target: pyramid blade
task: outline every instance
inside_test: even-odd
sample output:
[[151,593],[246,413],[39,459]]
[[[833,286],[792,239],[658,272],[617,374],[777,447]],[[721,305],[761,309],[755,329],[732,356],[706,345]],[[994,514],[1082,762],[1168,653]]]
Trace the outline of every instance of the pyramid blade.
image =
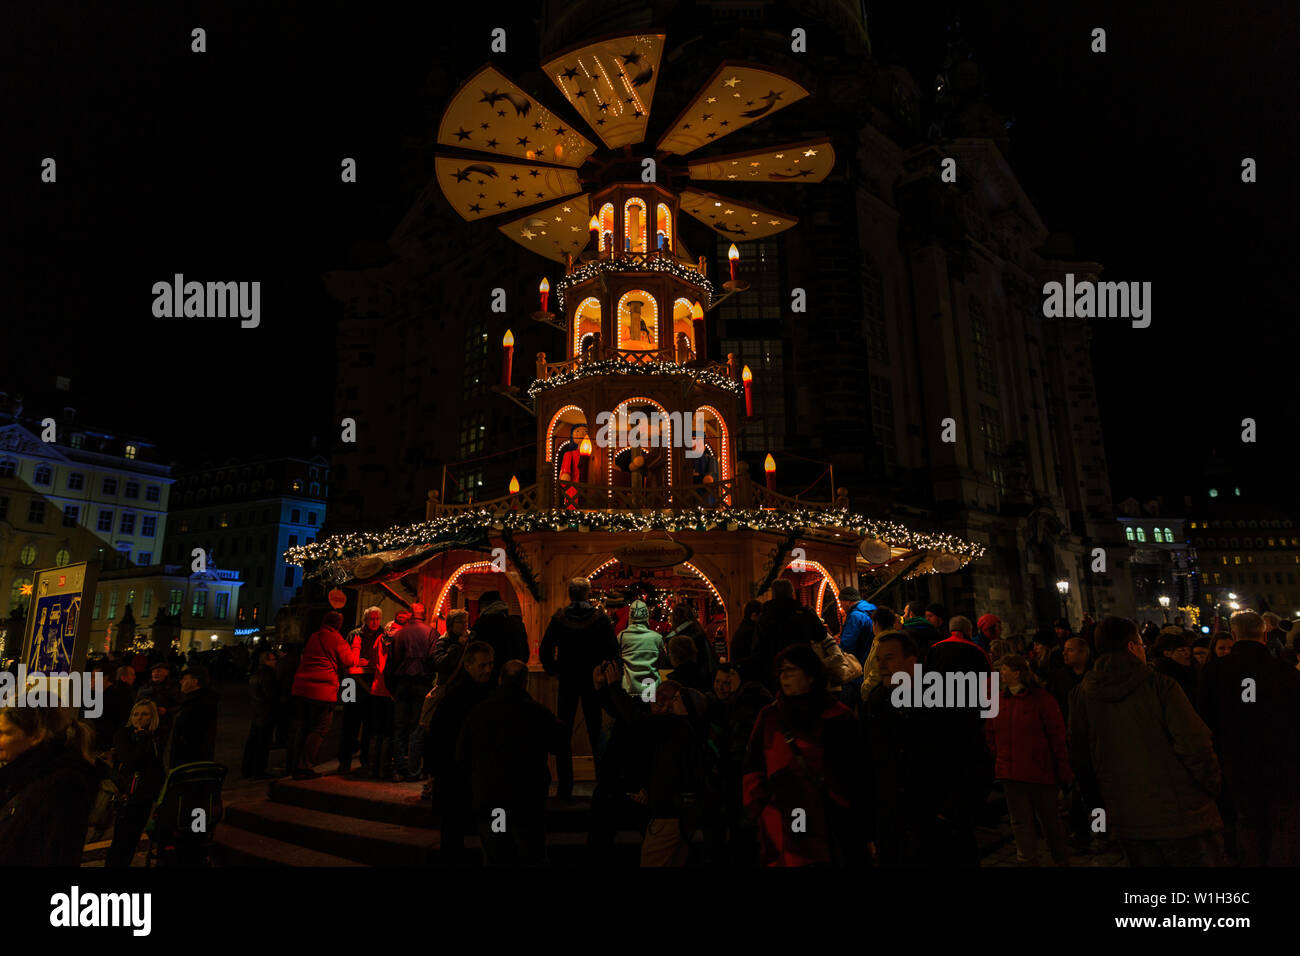
[[590,194],[575,196],[501,225],[498,229],[509,238],[539,255],[563,263],[566,253],[571,253],[576,257],[588,243],[590,236],[587,226],[590,215]]
[[680,210],[696,219],[717,232],[740,241],[750,241],[767,237],[785,231],[798,223],[798,218],[749,202],[736,201],[720,195],[687,188],[679,196]]
[[606,39],[561,52],[542,64],[542,68],[588,125],[607,146],[613,148],[640,143],[644,141],[665,41],[664,34],[629,34]]
[[834,166],[835,155],[828,137],[692,161],[688,166],[690,178],[695,181],[715,181],[781,183],[817,183],[825,179]]
[[456,212],[466,220],[473,221],[563,198],[581,192],[581,185],[575,170],[534,164],[503,162],[470,157],[465,159],[438,154],[435,158],[435,173],[440,187]]
[[442,116],[437,141],[441,145],[482,151],[518,160],[546,162],[578,168],[597,149],[596,145],[572,129],[569,122],[551,112],[489,64],[480,69],[457,91]]
[[657,144],[657,150],[683,155],[758,121],[809,95],[809,91],[788,77],[762,66],[724,61],[691,102],[680,114]]

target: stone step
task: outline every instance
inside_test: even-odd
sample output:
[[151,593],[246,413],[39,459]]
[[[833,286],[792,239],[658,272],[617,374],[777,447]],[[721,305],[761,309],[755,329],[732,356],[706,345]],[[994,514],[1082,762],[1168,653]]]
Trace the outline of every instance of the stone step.
[[341,867],[361,867],[365,864],[282,841],[262,834],[249,831],[223,822],[214,835],[214,864],[225,867],[258,866]]
[[431,828],[376,821],[297,806],[262,797],[227,805],[223,823],[282,842],[373,866],[424,866],[431,862],[438,843],[438,832]]

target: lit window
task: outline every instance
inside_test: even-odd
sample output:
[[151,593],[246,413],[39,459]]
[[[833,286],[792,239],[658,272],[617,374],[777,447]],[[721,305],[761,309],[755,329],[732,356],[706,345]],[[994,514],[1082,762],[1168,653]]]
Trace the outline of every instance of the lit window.
[[1218,496],[1218,489],[1210,488],[1209,491],[1209,497],[1214,498]]
[[34,484],[42,486],[49,486],[52,482],[52,468],[43,465],[36,468],[34,474]]
[[98,620],[100,616],[102,608],[102,592],[96,591],[93,604],[92,613],[92,620]]
[[24,566],[31,566],[36,561],[36,550],[34,546],[30,545],[25,545],[20,552],[20,563]]
[[1172,532],[1170,528],[1166,527],[1164,530],[1165,538],[1166,542],[1173,543],[1173,537]]
[[64,567],[70,563],[70,551],[66,548],[61,548],[56,552],[55,561],[55,567]]
[[204,589],[200,589],[195,592],[193,597],[191,613],[193,617],[198,618],[204,617],[206,612],[206,603],[207,591]]
[[83,473],[72,472],[67,475],[66,482],[68,490],[84,490],[85,477]]
[[1145,530],[1143,528],[1139,527],[1136,532],[1137,536],[1137,540],[1140,542],[1145,542],[1146,540]]
[[1126,526],[1125,530],[1126,538],[1127,540],[1132,541],[1136,538],[1132,527]]
[[16,472],[16,461],[6,459],[0,462],[0,478],[13,478]]
[[1164,543],[1164,538],[1163,533],[1159,527],[1153,529],[1153,538],[1155,542],[1160,543]]
[[149,616],[152,608],[153,592],[151,589],[147,589],[143,592],[142,599],[142,608],[141,615],[142,619]]

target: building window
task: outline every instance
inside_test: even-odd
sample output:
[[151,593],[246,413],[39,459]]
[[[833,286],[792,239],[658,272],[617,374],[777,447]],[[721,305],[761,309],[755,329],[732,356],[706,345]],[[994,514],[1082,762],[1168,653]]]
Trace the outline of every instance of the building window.
[[296,493],[301,492],[301,481],[296,479],[292,482],[292,486],[291,490]]
[[194,593],[192,602],[191,615],[196,618],[200,618],[205,617],[207,592],[205,589],[199,589]]
[[297,509],[293,509],[291,512],[291,523],[297,524],[301,522],[301,512]]
[[72,472],[67,475],[66,484],[68,490],[84,490],[85,478],[83,473]]
[[214,609],[214,617],[218,620],[225,620],[228,612],[229,594],[225,592],[221,592],[216,595]]
[[468,324],[464,337],[463,386],[462,393],[464,398],[468,399],[476,397],[484,393],[488,386],[488,367],[489,339],[485,325],[480,322]]
[[67,566],[70,562],[70,551],[66,548],[61,548],[56,552],[55,561],[55,567],[62,567]]
[[255,622],[258,620],[259,612],[259,605],[254,605],[252,609],[252,621]]
[[157,520],[156,516],[143,516],[141,524],[141,535],[147,537],[154,537],[156,532],[156,524]]
[[138,482],[132,481],[127,481],[124,487],[124,497],[135,499],[139,497],[139,486]]
[[34,500],[29,504],[28,522],[32,524],[43,524],[45,519],[45,502],[42,500]]
[[237,622],[243,622],[245,618],[245,608],[241,606],[237,608],[237,613],[236,618]]
[[1135,539],[1134,531],[1132,527],[1126,526],[1125,529],[1126,540],[1131,541]]
[[288,547],[293,547],[297,546],[298,542],[298,535],[294,534],[290,534],[288,538]]
[[285,568],[284,583],[284,587],[293,587],[295,578],[295,569],[292,565]]
[[84,435],[80,433],[75,433],[71,436],[70,447],[76,449],[82,448],[84,443]]
[[1143,528],[1139,527],[1136,532],[1137,536],[1137,540],[1140,542],[1146,542],[1146,534]]
[[[774,238],[755,241],[736,243],[740,256],[740,266],[744,279],[751,281],[751,287],[744,295],[732,297],[720,307],[722,319],[782,319],[782,308],[790,301],[782,288],[783,278],[780,241]],[[718,236],[715,248],[715,262],[724,264],[728,262],[728,252],[733,240],[725,236]]]
[[0,478],[11,478],[15,476],[16,470],[16,462],[11,459],[0,460]]
[[20,609],[25,612],[29,604],[32,579],[31,575],[17,575],[11,585],[9,608],[10,613]]
[[108,612],[108,619],[111,620],[115,619],[117,609],[119,593],[116,588],[111,591]]
[[102,593],[97,590],[94,598],[92,610],[92,620],[98,620],[100,616],[102,608]]
[[4,520],[8,518],[9,500],[8,496],[0,496],[0,520]]
[[141,619],[146,618],[151,614],[153,594],[152,589],[146,589],[142,595],[142,600]]
[[1006,481],[1005,464],[1003,458],[1003,441],[1001,415],[997,409],[980,404],[980,428],[984,438],[987,469],[990,477],[1000,494],[1006,494]]
[[1163,543],[1164,539],[1161,529],[1158,527],[1153,530],[1153,535],[1154,541],[1159,543]]
[[112,521],[113,511],[106,509],[101,509],[98,514],[97,525],[97,530],[103,532],[111,532],[112,526]]
[[20,563],[24,566],[30,566],[35,563],[37,553],[35,547],[29,544],[24,546],[21,550],[20,555]]
[[127,444],[125,447],[125,458],[133,460],[137,457],[137,447],[133,444]]
[[147,485],[145,491],[145,500],[151,502],[156,502],[160,501],[160,486],[156,485]]
[[118,481],[114,478],[104,478],[101,485],[101,491],[103,495],[110,496],[116,496],[118,489]]
[[135,532],[135,515],[132,513],[124,513],[120,516],[119,525],[119,534],[124,535],[133,535]]
[[1170,528],[1166,527],[1164,530],[1165,539],[1166,543],[1173,543],[1174,539]]
[[466,458],[483,451],[485,438],[485,431],[484,416],[480,411],[466,417],[459,434],[459,454],[460,458]]
[[880,272],[869,258],[864,256],[862,263],[862,295],[864,314],[864,326],[865,340],[869,357],[882,363],[889,363],[889,354],[882,289],[883,285]]
[[183,590],[178,588],[169,589],[169,600],[167,613],[172,616],[178,615],[181,613],[183,597]]
[[152,562],[152,552],[139,552],[136,563],[141,566],[149,566]]
[[736,339],[719,342],[723,354],[734,353],[742,366],[748,366],[754,378],[753,391],[756,418],[745,420],[740,429],[740,453],[765,453],[785,446],[785,397],[783,351],[783,342],[775,339]]
[[52,469],[48,466],[42,465],[35,468],[33,481],[35,485],[44,486],[49,486],[52,482]]
[[79,522],[79,506],[69,505],[64,507],[63,514],[62,525],[65,527],[76,527]]
[[993,395],[997,394],[997,380],[994,374],[991,356],[991,347],[987,325],[982,305],[977,298],[971,297],[969,301],[969,311],[975,361],[976,383],[980,391]]
[[316,514],[313,512],[308,512],[308,523],[311,527],[316,525]]

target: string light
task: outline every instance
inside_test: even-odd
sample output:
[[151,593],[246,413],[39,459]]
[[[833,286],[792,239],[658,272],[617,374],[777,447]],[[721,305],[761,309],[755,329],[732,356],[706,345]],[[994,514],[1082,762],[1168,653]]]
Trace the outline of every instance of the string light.
[[689,283],[704,293],[704,297],[711,303],[713,296],[713,286],[707,277],[694,268],[688,268],[670,257],[658,255],[641,258],[618,256],[610,258],[593,260],[578,267],[571,273],[556,283],[557,309],[563,314],[565,292],[568,287],[596,278],[600,273],[645,272],[662,272]]
[[697,382],[730,392],[737,396],[743,395],[743,386],[728,375],[713,370],[688,367],[674,362],[636,363],[626,362],[616,358],[578,364],[574,369],[556,373],[544,380],[535,380],[528,388],[529,397],[534,398],[545,390],[570,384],[583,378],[613,374],[652,376],[689,376]]
[[[507,530],[513,533],[579,531],[579,527],[595,532],[640,533],[678,528],[708,531],[744,529],[784,534],[804,534],[819,530],[844,533],[881,540],[895,548],[946,553],[961,559],[955,571],[984,555],[985,547],[946,533],[915,532],[898,523],[872,519],[841,508],[799,508],[786,510],[699,508],[655,511],[615,511],[551,510],[494,512],[480,507],[405,526],[380,531],[347,533],[288,549],[283,555],[288,563],[304,567],[307,577],[337,578],[344,572],[335,564],[339,561],[397,549],[436,544],[472,531]],[[938,572],[931,567],[919,567],[906,577]]]

